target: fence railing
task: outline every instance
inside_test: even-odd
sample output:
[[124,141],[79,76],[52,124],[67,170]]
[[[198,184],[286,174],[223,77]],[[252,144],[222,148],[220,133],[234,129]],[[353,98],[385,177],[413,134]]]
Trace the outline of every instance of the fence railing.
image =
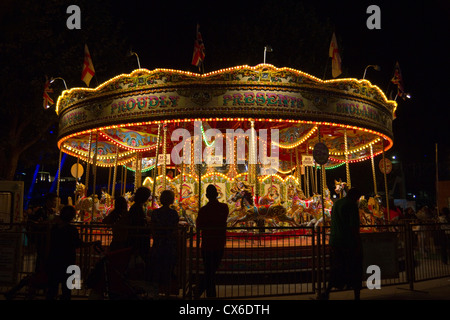
[[[325,287],[330,266],[328,241],[329,237],[329,229],[320,227],[316,229],[312,227],[282,227],[272,228],[227,228],[226,244],[223,257],[216,276],[217,299],[296,295],[318,293]],[[412,289],[415,282],[450,276],[450,266],[448,262],[450,242],[449,235],[443,224],[433,223],[402,223],[397,225],[381,226],[361,226],[361,232],[363,243],[365,264],[379,264],[381,269],[382,286],[402,284],[409,284]],[[105,252],[97,252],[94,247],[80,248],[77,252],[77,264],[81,269],[82,288],[72,290],[72,296],[97,299],[106,298],[103,293],[87,287],[88,280],[92,282],[92,275],[106,259],[110,260],[107,265],[111,270],[101,273],[102,281],[114,289],[115,281],[135,293],[137,298],[147,298],[159,292],[149,276],[156,265],[160,262],[148,257],[142,259],[132,252],[126,254],[115,256],[108,252],[113,237],[112,228],[101,224],[76,224],[81,238],[84,242],[100,241]],[[35,275],[35,267],[40,249],[48,250],[49,246],[50,225],[39,229],[31,229],[24,224],[1,226],[0,247],[3,266],[0,270],[0,291],[5,292],[25,278]],[[176,267],[170,279],[170,296],[182,299],[196,299],[195,291],[204,275],[201,247],[201,236],[190,226],[180,226],[176,233]],[[154,230],[144,228],[147,232],[148,248],[152,247]],[[27,283],[17,291],[19,298],[28,295]],[[38,291],[33,294],[43,295],[43,291]]]

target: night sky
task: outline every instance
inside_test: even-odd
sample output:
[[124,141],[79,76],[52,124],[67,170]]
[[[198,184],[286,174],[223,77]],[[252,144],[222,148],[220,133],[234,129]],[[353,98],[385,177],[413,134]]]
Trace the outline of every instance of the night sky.
[[[396,91],[391,81],[396,61],[400,64],[406,91],[413,97],[405,101],[398,98],[397,119],[393,121],[394,146],[386,155],[402,160],[406,173],[406,180],[411,182],[410,168],[428,168],[427,178],[432,185],[434,178],[433,174],[435,143],[439,145],[441,179],[450,179],[449,104],[446,96],[449,59],[448,49],[450,6],[448,1],[433,0],[429,1],[344,1],[316,0],[303,3],[316,18],[319,24],[330,25],[337,36],[345,77],[362,78],[366,65],[379,65],[382,71],[368,70],[365,78],[378,86],[388,95],[395,96]],[[73,1],[69,4],[80,4],[82,11],[82,28],[87,29],[89,23],[105,14],[104,9],[113,16],[113,23],[121,24],[127,44],[139,55],[141,66],[146,69],[167,68],[198,72],[191,63],[196,26],[199,22],[206,49],[205,72],[245,64],[253,66],[263,62],[264,45],[271,45],[275,51],[267,54],[267,62],[279,67],[291,67],[308,72],[310,64],[300,62],[296,65],[289,65],[298,53],[299,45],[284,34],[270,32],[272,26],[285,26],[288,33],[292,24],[302,24],[291,14],[299,1],[290,0],[192,1],[158,1],[128,0],[124,1],[109,1],[107,5],[87,6],[85,1]],[[110,65],[110,74],[98,72],[96,82],[101,83],[120,73],[129,73],[138,66],[132,56],[126,65]],[[381,30],[369,30],[365,24],[371,14],[365,12],[371,4],[378,5],[381,11]],[[315,61],[325,69],[328,60],[328,49],[331,37],[331,33],[325,37],[313,39],[323,45],[324,52],[311,52]],[[99,45],[102,36],[94,33],[87,35],[90,42]],[[302,39],[302,33],[314,32],[304,25],[292,39]],[[60,16],[55,18],[55,24],[64,25],[68,15],[62,11]],[[99,64],[95,50],[91,50],[95,66]],[[250,30],[258,33],[258,39],[249,38]],[[41,12],[35,15],[37,19],[50,13]],[[70,83],[69,87],[84,85],[77,79],[78,83]],[[312,75],[323,78],[322,70]],[[75,35],[74,31],[65,31],[68,37]],[[50,67],[57,71],[58,64],[55,60],[55,65]],[[86,12],[95,7],[98,12]],[[50,76],[66,76],[60,74]]]
[[[397,119],[393,122],[394,138],[394,147],[386,154],[391,160],[393,155],[402,162],[405,176],[407,193],[416,193],[427,184],[428,192],[434,192],[435,144],[438,143],[440,180],[450,179],[449,104],[445,95],[448,75],[448,48],[450,7],[448,1],[336,1],[318,0],[306,2],[305,6],[313,10],[320,22],[330,23],[336,34],[341,51],[342,65],[346,77],[362,78],[366,65],[379,65],[381,70],[368,69],[366,78],[381,88],[388,96],[395,97],[396,89],[391,82],[395,64],[398,60],[401,69],[406,92],[410,93],[412,98],[407,100],[398,98]],[[126,6],[120,6],[121,17],[125,17],[126,27],[130,32],[133,48],[140,53],[141,64],[150,69],[159,67],[178,68],[183,70],[196,71],[190,64],[190,53],[195,35],[195,24],[199,22],[206,49],[205,72],[241,64],[255,65],[263,61],[263,44],[260,48],[261,56],[245,61],[233,60],[233,50],[242,50],[241,42],[246,31],[244,21],[249,21],[257,28],[264,29],[268,24],[287,23],[277,15],[259,16],[259,8],[271,1],[245,1],[203,2],[200,6],[190,3],[145,3],[141,1],[127,1]],[[267,55],[267,62],[279,67],[293,67],[287,63],[296,52],[296,43],[290,43],[290,50],[281,50],[273,45],[277,40],[277,35],[267,33],[266,43],[274,46],[274,51]],[[381,11],[381,29],[369,30],[365,24],[370,15],[366,13],[368,5],[377,4]],[[287,18],[293,19],[288,13],[298,1],[277,1],[277,6],[283,6]],[[352,170],[355,177],[360,172],[370,171],[370,164],[366,163],[361,169],[354,165]],[[219,53],[213,47],[224,41],[229,50]],[[325,66],[328,52],[316,58]],[[294,67],[307,72],[308,65]],[[258,45],[250,39],[246,46]],[[316,39],[325,42],[328,47],[330,39]],[[228,57],[219,59],[218,54]],[[236,34],[240,25],[244,27]],[[319,78],[323,74],[313,74]],[[390,184],[396,178],[391,177]]]
[[[448,103],[444,94],[448,67],[448,55],[446,48],[448,37],[450,12],[448,2],[439,1],[331,1],[318,0],[307,4],[315,9],[317,16],[324,21],[330,21],[336,33],[341,50],[342,63],[348,77],[362,78],[366,65],[375,64],[381,66],[381,71],[368,70],[366,78],[381,88],[388,96],[391,91],[395,98],[395,87],[390,82],[396,61],[400,64],[406,91],[411,94],[412,99],[406,101],[398,99],[397,118],[394,122],[395,148],[404,158],[417,159],[425,155],[432,155],[435,143],[442,144],[442,150],[448,145],[449,130],[447,113]],[[241,61],[226,60],[230,65],[214,64],[219,58],[210,55],[218,41],[228,41],[227,46],[231,49],[223,55],[231,55],[234,46],[233,39],[237,41],[242,38],[240,34],[222,36],[229,30],[236,31],[230,25],[237,25],[248,18],[258,26],[279,23],[268,16],[253,17],[257,7],[263,5],[266,1],[245,1],[203,2],[197,6],[192,3],[174,2],[159,3],[132,0],[118,6],[121,17],[125,19],[134,50],[139,53],[141,64],[148,69],[163,67],[194,71],[189,65],[195,32],[195,24],[199,22],[206,49],[205,72],[214,71],[214,65],[220,68],[234,66],[243,62],[250,65],[261,63],[263,58],[263,47],[261,47],[261,60]],[[366,21],[370,15],[365,12],[370,4],[377,4],[381,11],[381,30],[369,30],[366,26]],[[281,52],[275,47],[273,53],[267,55],[267,63],[278,62],[277,67],[284,67],[283,61],[287,61],[290,52]],[[277,1],[288,12],[296,1]],[[267,44],[275,43],[276,39],[268,37]],[[221,33],[211,33],[211,28]],[[329,39],[317,39],[329,43]],[[327,51],[323,57],[325,66]],[[314,75],[322,78],[322,73]]]

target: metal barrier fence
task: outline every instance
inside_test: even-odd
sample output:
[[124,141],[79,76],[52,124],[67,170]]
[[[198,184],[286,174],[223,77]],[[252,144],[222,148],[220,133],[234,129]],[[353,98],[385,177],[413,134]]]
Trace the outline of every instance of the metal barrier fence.
[[[229,228],[223,258],[218,270],[216,279],[217,299],[243,298],[296,295],[318,293],[324,289],[330,267],[328,242],[329,236],[329,228],[298,227],[300,228],[284,227],[266,228]],[[444,224],[407,222],[388,226],[361,226],[364,252],[364,266],[375,263],[380,264],[382,280],[381,286],[408,284],[412,290],[415,282],[450,276],[450,267],[448,260],[450,242],[449,234],[444,231]],[[39,249],[37,243],[48,250],[50,226],[31,230],[25,225],[0,225],[0,292],[5,292],[25,278],[35,274],[35,266]],[[180,226],[176,233],[177,263],[171,279],[169,295],[173,298],[184,299],[196,299],[195,291],[204,275],[203,264],[201,257],[201,236],[188,226]],[[77,252],[77,263],[81,271],[82,288],[72,290],[72,297],[103,299],[104,295],[95,292],[85,285],[98,266],[108,255],[108,249],[112,239],[112,231],[110,227],[100,224],[76,224],[81,238],[84,242],[100,241],[106,252],[98,252],[92,247],[80,248]],[[126,256],[127,262],[117,274],[117,281],[121,281],[141,298],[150,298],[159,291],[149,281],[150,268],[146,268],[141,259],[134,254]],[[29,287],[26,282],[17,293],[19,298],[29,295]],[[153,245],[152,229],[142,229],[147,231],[148,247]],[[38,289],[31,293],[41,299],[45,291]],[[150,259],[146,263],[151,267],[159,263]],[[111,283],[115,280],[108,274]],[[36,239],[47,240],[41,242]]]

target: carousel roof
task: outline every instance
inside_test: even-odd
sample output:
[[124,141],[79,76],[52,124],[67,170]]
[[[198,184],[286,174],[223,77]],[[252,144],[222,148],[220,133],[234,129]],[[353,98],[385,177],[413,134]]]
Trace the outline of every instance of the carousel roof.
[[[194,132],[194,121],[201,121],[204,144],[208,146],[215,143],[204,136],[208,129],[217,129],[225,134],[227,129],[250,129],[250,120],[254,121],[255,129],[279,129],[279,140],[272,142],[280,147],[280,173],[289,173],[298,154],[311,154],[314,146],[320,139],[329,149],[329,160],[326,166],[330,168],[345,162],[363,161],[392,147],[393,143],[392,123],[397,105],[395,101],[388,100],[383,92],[367,80],[347,79],[322,80],[300,71],[289,68],[278,68],[265,63],[254,67],[242,66],[201,74],[176,70],[156,69],[152,71],[141,69],[117,76],[94,88],[74,88],[64,91],[58,99],[56,109],[59,116],[59,137],[58,146],[64,152],[85,160],[93,160],[96,151],[96,164],[100,166],[128,165],[131,169],[137,151],[144,160],[142,169],[150,168],[154,164],[160,124],[164,124],[167,131],[165,150],[168,154],[180,140],[172,141],[172,134],[178,127]],[[347,158],[345,154],[345,135],[347,139]],[[160,139],[160,154],[164,139]]]

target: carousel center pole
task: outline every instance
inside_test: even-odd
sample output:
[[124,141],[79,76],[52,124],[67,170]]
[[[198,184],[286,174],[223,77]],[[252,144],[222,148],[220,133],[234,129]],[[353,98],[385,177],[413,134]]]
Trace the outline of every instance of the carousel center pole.
[[258,188],[257,178],[257,174],[256,170],[257,166],[257,149],[256,132],[254,126],[255,122],[253,118],[250,121],[251,129],[250,127],[249,148],[249,183],[254,185],[253,186],[255,194],[255,198],[256,202],[255,205],[257,205],[258,201],[257,197],[258,195],[257,186]]
[[374,161],[373,148],[372,144],[370,144],[370,149],[371,161],[372,171],[374,187],[374,191],[375,197],[377,194],[377,188],[376,177],[375,166]]
[[[79,159],[81,158],[77,157],[76,175],[76,179],[75,188],[77,187],[79,178]],[[77,200],[78,195],[75,195],[75,199],[74,197],[75,203],[76,203],[78,199]]]
[[167,181],[166,172],[166,152],[167,148],[166,144],[167,128],[167,124],[164,124],[163,127],[163,141],[162,150],[163,158],[162,167],[163,185],[163,189],[161,190],[166,190]]
[[384,176],[385,190],[386,206],[388,222],[390,221],[390,217],[389,198],[389,192],[387,183],[386,166],[385,156],[384,139],[382,139],[382,151],[383,169],[384,167],[383,174]]
[[137,188],[139,188],[142,184],[141,178],[142,160],[142,154],[138,151],[136,152],[135,167],[135,175],[134,192],[136,192]]
[[[322,220],[323,226],[321,227],[322,233],[322,237],[321,237],[323,242],[321,246],[322,250],[322,257],[321,261],[323,262],[322,267],[322,279],[323,289],[325,292],[326,288],[326,281],[325,258],[325,246],[326,242],[325,225],[326,219],[324,206],[325,208],[324,198],[325,186],[326,182],[325,177],[325,164],[321,164],[321,194]],[[322,141],[320,126],[318,128],[318,138],[320,144]],[[316,181],[316,187],[317,185],[318,181],[317,183]],[[320,289],[319,292],[320,294]]]
[[114,168],[113,175],[113,180],[111,188],[111,198],[114,199],[115,195],[115,188],[117,176],[117,166],[119,153],[119,149],[117,145],[116,148],[116,152]]
[[299,157],[298,148],[299,147],[295,148],[296,164],[296,173],[298,184],[300,188],[300,190],[302,190],[301,173],[301,166]]
[[351,187],[350,172],[349,168],[348,151],[348,144],[347,129],[345,129],[344,132],[344,137],[345,151],[345,155],[346,173],[347,185],[350,190]]
[[[182,160],[180,166],[180,181],[179,202],[178,200],[179,207],[181,210],[182,196],[183,185],[184,173],[184,167],[186,159],[186,153],[185,155],[187,149],[186,144],[187,146],[187,138],[184,143],[183,150],[183,155]],[[184,129],[186,126],[184,122],[183,127]]]
[[153,174],[152,201],[152,208],[154,207],[156,196],[155,198],[156,182],[158,166],[159,150],[159,149],[161,130],[162,125],[161,122],[158,126],[158,131],[156,148],[155,159],[155,165]]
[[86,162],[87,163],[86,168],[86,174],[85,185],[84,196],[87,196],[88,187],[89,183],[90,169],[91,152],[92,136],[92,132],[90,132],[89,138],[88,149],[89,147],[88,158]]
[[93,184],[92,203],[91,216],[91,220],[92,222],[94,220],[95,208],[96,185],[97,166],[98,146],[98,129],[96,132],[96,140],[94,156],[93,163]]
[[200,129],[196,135],[196,133],[195,127],[194,129],[194,160],[197,166],[198,170],[198,210],[200,211],[201,206],[202,192],[201,180],[202,176],[202,171],[203,163],[202,159],[203,151],[203,138]]

